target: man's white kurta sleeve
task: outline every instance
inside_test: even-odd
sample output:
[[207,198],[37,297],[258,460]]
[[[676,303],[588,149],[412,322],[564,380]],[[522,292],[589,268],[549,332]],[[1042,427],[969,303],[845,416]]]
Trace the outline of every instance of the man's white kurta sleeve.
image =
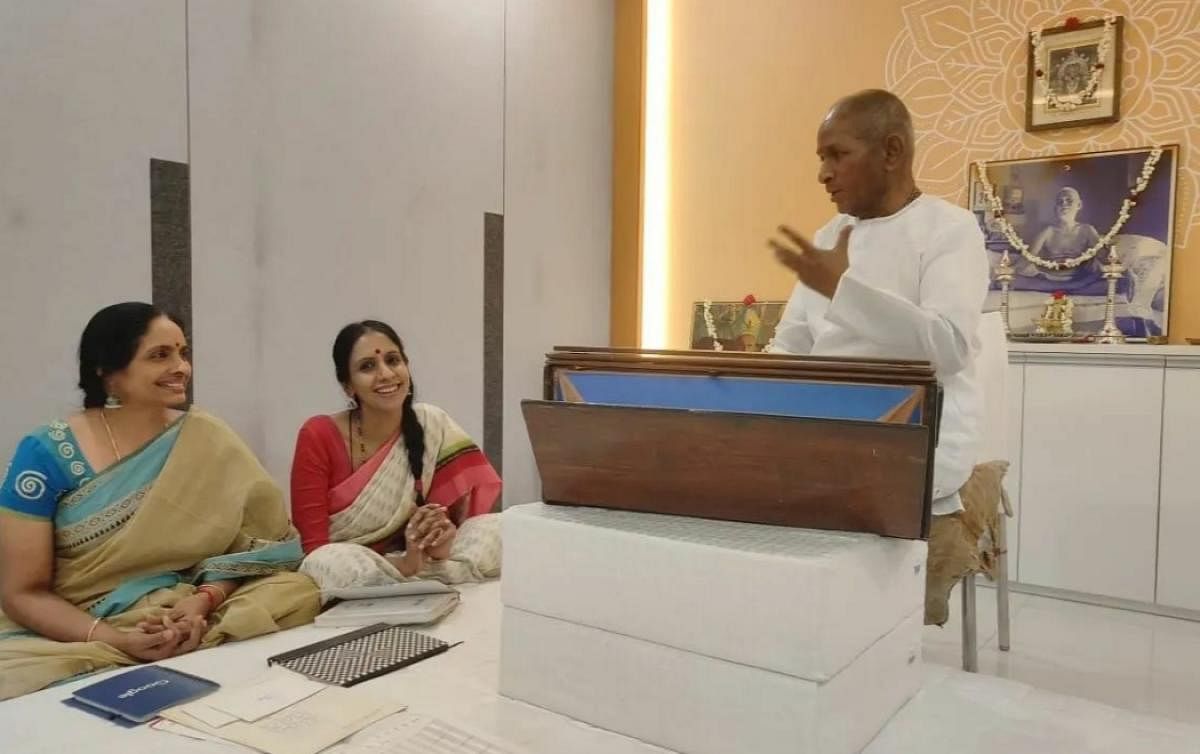
[[959,222],[949,227],[922,253],[918,303],[914,303],[889,291],[870,285],[852,271],[844,273],[825,318],[859,337],[880,344],[880,350],[895,358],[931,361],[942,379],[963,370],[969,363],[977,340],[976,336],[988,283],[987,261],[981,232],[973,223]]
[[803,284],[796,283],[782,314],[770,346],[766,351],[770,353],[780,353],[802,355],[810,353],[813,347],[814,339],[808,321],[802,298],[805,294]]

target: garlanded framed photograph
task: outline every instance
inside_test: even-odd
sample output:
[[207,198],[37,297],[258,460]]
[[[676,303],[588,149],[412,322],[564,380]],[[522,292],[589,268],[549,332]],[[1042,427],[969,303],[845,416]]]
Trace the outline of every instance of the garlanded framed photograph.
[[1004,313],[1010,335],[1015,338],[1048,336],[1116,342],[1167,335],[1167,330],[1179,146],[1165,146],[973,164],[969,180],[969,205],[984,232],[992,279],[985,308]]
[[1027,68],[1026,131],[1032,131],[1117,122],[1120,117],[1120,85],[1124,18],[1110,15],[1100,20],[1082,22],[1072,16],[1060,27],[1034,30],[1030,33]]
[[782,301],[759,301],[752,295],[747,295],[742,301],[699,301],[692,304],[691,349],[761,352],[773,337],[786,303]]

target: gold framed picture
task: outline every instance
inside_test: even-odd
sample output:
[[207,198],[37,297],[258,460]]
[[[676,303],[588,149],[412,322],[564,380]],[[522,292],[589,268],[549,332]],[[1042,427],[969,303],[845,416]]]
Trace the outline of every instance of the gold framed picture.
[[1028,45],[1026,115],[1026,131],[1033,131],[1117,122],[1120,117],[1121,67],[1124,19],[1120,16],[1111,16],[1086,23],[1071,17],[1060,27],[1031,31]]

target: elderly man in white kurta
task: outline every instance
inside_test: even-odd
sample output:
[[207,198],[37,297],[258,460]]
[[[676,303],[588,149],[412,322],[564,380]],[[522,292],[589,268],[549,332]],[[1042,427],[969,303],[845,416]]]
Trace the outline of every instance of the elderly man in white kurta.
[[912,174],[914,136],[910,117],[902,101],[887,91],[870,90],[839,100],[829,112],[818,131],[819,178],[840,213],[817,232],[812,242],[785,225],[779,228],[782,239],[768,241],[780,261],[796,273],[799,279],[785,309],[770,350],[783,353],[921,360],[931,361],[944,390],[939,440],[935,453],[933,513],[942,516],[962,509],[959,491],[971,475],[976,459],[983,406],[974,363],[978,350],[976,333],[989,279],[983,237],[972,213],[936,197],[921,194]]

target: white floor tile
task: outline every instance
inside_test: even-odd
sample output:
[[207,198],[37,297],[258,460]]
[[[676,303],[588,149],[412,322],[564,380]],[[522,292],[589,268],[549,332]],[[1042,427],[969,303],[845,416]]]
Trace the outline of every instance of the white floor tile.
[[[1200,623],[1021,594],[1011,594],[1012,651],[1000,652],[996,643],[995,590],[978,587],[977,598],[980,672],[1019,681],[1045,690],[1105,703],[1119,708],[1185,722],[1200,723]],[[957,587],[952,599],[951,621],[942,629],[926,627],[924,637],[924,661],[961,668],[960,606]]]

